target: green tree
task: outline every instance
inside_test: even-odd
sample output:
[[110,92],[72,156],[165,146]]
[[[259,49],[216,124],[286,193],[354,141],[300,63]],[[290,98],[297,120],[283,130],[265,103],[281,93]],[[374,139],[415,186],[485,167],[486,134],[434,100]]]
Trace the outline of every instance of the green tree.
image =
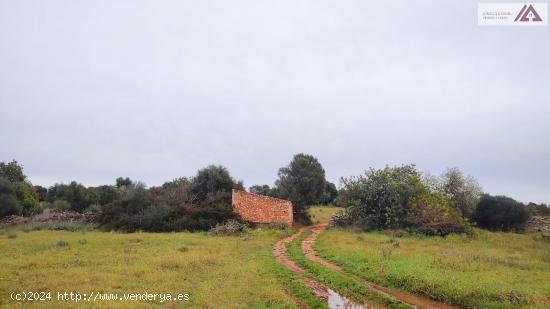
[[460,210],[464,217],[471,218],[473,215],[482,193],[482,189],[477,180],[470,176],[466,176],[457,168],[450,168],[442,176],[440,185],[444,193],[448,194],[452,199],[456,207]]
[[325,188],[323,193],[321,197],[317,203],[320,204],[325,205],[334,204],[338,195],[338,191],[336,188],[335,184],[332,183],[327,181],[325,185]]
[[46,200],[51,203],[57,200],[62,200],[66,201],[71,205],[71,209],[78,212],[82,212],[92,204],[97,198],[94,194],[93,190],[88,190],[85,186],[75,181],[73,181],[68,184],[56,184],[48,189],[48,193],[46,197]]
[[23,166],[19,164],[16,160],[14,160],[8,163],[0,162],[0,177],[2,177],[6,179],[12,183],[23,182],[26,180],[26,175],[24,175],[23,170]]
[[485,193],[481,198],[474,214],[474,219],[478,226],[491,230],[512,231],[512,230],[519,231],[523,229],[525,224],[530,217],[530,214],[527,208],[521,203],[511,198],[504,196],[492,196]]
[[199,170],[196,176],[191,179],[191,191],[193,195],[193,201],[196,202],[203,201],[210,197],[215,195],[220,192],[225,192],[231,194],[232,190],[237,184],[237,183],[231,176],[227,169],[222,166],[211,165]]
[[40,206],[38,195],[35,188],[30,182],[26,180],[26,176],[23,172],[23,167],[14,160],[14,161],[8,163],[0,162],[0,179],[2,179],[1,186],[2,196],[0,206],[0,216],[15,215],[22,215],[27,216],[38,213],[42,210]]
[[122,177],[118,177],[116,180],[116,187],[119,188],[125,186],[129,186],[134,183],[129,179],[131,178],[128,177],[124,178]]
[[277,195],[275,188],[272,188],[268,185],[254,185],[249,188],[249,192],[253,193],[267,196],[276,197]]
[[130,183],[129,185],[125,185],[123,189],[121,198],[106,206],[101,213],[99,220],[105,227],[110,228],[127,231],[134,231],[140,229],[143,223],[144,215],[149,213],[151,206],[148,191],[142,183]]
[[316,158],[311,155],[303,154],[296,154],[288,166],[280,168],[278,174],[279,178],[275,183],[279,197],[291,201],[293,205],[294,215],[294,220],[306,223],[310,223],[310,219],[307,210],[309,206],[319,200],[324,191],[326,182],[325,177],[325,172],[322,166]]
[[44,201],[46,200],[47,192],[47,188],[37,185],[34,186],[34,187],[38,195],[38,198],[40,202]]
[[18,215],[22,214],[22,207],[17,197],[15,189],[13,184],[5,178],[0,177],[0,218],[10,215],[14,215],[14,214]]

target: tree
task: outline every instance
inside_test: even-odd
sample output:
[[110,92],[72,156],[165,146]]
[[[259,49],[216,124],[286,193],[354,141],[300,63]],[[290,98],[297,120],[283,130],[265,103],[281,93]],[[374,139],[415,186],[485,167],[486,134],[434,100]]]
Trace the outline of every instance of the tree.
[[88,197],[90,200],[89,202],[92,204],[96,204],[102,206],[111,203],[121,196],[121,192],[115,186],[109,185],[102,185],[97,187],[91,187],[87,188],[88,192]]
[[124,178],[122,177],[118,177],[116,180],[116,187],[119,188],[125,186],[131,186],[129,185],[133,184],[129,177]]
[[325,185],[324,191],[321,197],[317,203],[324,205],[334,204],[338,195],[338,191],[336,188],[335,184],[332,183],[327,181]]
[[522,203],[518,202],[511,198],[504,196],[491,196],[486,194],[481,197],[473,217],[479,227],[494,230],[509,231],[513,230],[518,231],[523,229],[525,224],[530,217],[530,214],[527,208]]
[[312,204],[319,200],[324,191],[326,182],[325,177],[325,172],[322,166],[316,158],[311,155],[303,154],[296,154],[288,166],[280,168],[278,175],[279,177],[275,184],[280,198],[286,199],[292,201],[294,212],[294,217],[296,221],[301,221],[309,224],[310,220],[306,209]]
[[275,188],[272,188],[268,185],[254,185],[249,188],[249,192],[253,193],[267,196],[276,197],[277,195]]
[[531,215],[536,216],[550,216],[550,207],[545,204],[538,204],[531,202],[526,206],[529,211],[530,211]]
[[55,202],[57,200],[62,200],[66,201],[71,205],[71,209],[78,212],[82,212],[87,208],[95,201],[97,201],[98,196],[95,196],[93,189],[89,191],[86,187],[75,181],[73,181],[68,184],[56,184],[48,189],[48,193],[46,197],[46,200],[51,203]]
[[6,216],[11,215],[17,214],[18,215],[22,214],[22,207],[16,195],[15,189],[13,184],[5,178],[0,177],[0,219]]
[[482,193],[482,189],[477,180],[470,176],[464,176],[462,172],[457,168],[450,168],[441,176],[441,187],[444,193],[448,194],[452,199],[456,206],[466,218],[471,218],[479,201],[480,197]]
[[38,195],[38,198],[40,202],[44,201],[46,200],[47,192],[47,188],[37,185],[34,186],[34,187]]
[[222,166],[211,165],[207,167],[199,170],[196,176],[191,179],[191,191],[193,195],[193,201],[195,202],[203,201],[210,197],[215,195],[219,192],[225,192],[231,194],[232,190],[237,184],[231,176],[226,168]]
[[134,231],[140,229],[142,222],[143,216],[151,206],[151,203],[148,195],[148,191],[142,183],[130,183],[129,185],[125,185],[123,189],[121,198],[106,206],[100,216],[99,220],[105,227],[127,231]]
[[6,179],[12,183],[23,182],[26,180],[26,175],[24,175],[23,170],[23,166],[19,164],[16,160],[14,160],[8,163],[0,162],[0,177],[2,177]]
[[0,162],[0,187],[1,194],[0,209],[0,217],[11,215],[22,215],[27,216],[38,213],[42,210],[39,203],[39,198],[35,188],[30,182],[26,180],[26,176],[23,172],[23,167],[14,160],[14,161],[8,163]]

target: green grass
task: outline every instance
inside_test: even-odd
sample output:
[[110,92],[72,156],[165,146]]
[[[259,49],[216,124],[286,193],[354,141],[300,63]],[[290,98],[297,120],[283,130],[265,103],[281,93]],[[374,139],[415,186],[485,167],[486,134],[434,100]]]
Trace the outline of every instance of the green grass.
[[550,243],[533,234],[493,233],[477,229],[474,237],[451,235],[445,238],[436,237],[406,236],[392,240],[387,234],[374,232],[357,234],[349,231],[331,229],[320,235],[314,247],[318,254],[344,267],[347,272],[377,283],[415,293],[422,294],[466,308],[550,308]]
[[351,299],[356,302],[361,303],[365,302],[371,305],[379,305],[390,308],[410,308],[409,306],[403,305],[397,302],[381,296],[369,289],[359,281],[352,277],[331,269],[325,267],[309,260],[305,257],[301,249],[301,243],[311,232],[304,232],[288,245],[288,251],[289,257],[305,269],[308,274],[328,287],[337,291],[342,295]]
[[[52,291],[56,299],[49,302],[21,303],[28,308],[87,307],[133,308],[137,307],[202,308],[294,308],[298,307],[290,293],[295,294],[300,301],[316,308],[318,302],[301,280],[276,262],[272,254],[272,244],[292,230],[255,230],[244,236],[211,236],[206,233],[136,233],[128,234],[91,230],[79,232],[41,230],[24,232],[11,230],[0,237],[0,307],[11,307],[16,304],[8,298],[11,291]],[[84,293],[93,291],[123,293],[188,293],[191,300],[178,303],[140,302],[118,302],[78,303],[57,301],[57,293],[63,291]],[[17,238],[6,237],[16,232]]]
[[315,206],[311,206],[309,209],[309,213],[311,217],[314,224],[327,223],[328,223],[331,216],[335,213],[343,209],[344,208],[330,206],[316,205]]

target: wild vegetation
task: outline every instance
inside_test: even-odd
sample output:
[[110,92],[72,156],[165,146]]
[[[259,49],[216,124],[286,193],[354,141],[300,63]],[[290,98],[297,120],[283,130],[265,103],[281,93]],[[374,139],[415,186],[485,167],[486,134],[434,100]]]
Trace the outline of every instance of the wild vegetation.
[[472,222],[482,227],[506,231],[512,229],[520,231],[531,215],[526,206],[508,197],[493,197],[482,193],[481,186],[470,176],[465,176],[457,169],[449,169],[440,177],[422,175],[412,164],[393,167],[386,167],[382,169],[370,169],[360,176],[342,179],[343,186],[338,194],[337,205],[347,208],[335,223],[342,226],[351,225],[366,230],[397,229],[404,228],[429,235],[445,236],[451,233],[470,233]]

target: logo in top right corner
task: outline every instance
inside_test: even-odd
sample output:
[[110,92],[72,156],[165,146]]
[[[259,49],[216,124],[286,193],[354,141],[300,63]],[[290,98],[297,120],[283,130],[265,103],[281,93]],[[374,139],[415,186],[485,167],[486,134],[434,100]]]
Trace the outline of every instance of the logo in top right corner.
[[546,3],[496,3],[478,3],[478,25],[483,26],[548,26],[548,4]]
[[515,22],[543,22],[542,18],[540,16],[535,9],[532,4],[527,5],[526,3],[522,8],[521,10],[516,17],[514,21]]

